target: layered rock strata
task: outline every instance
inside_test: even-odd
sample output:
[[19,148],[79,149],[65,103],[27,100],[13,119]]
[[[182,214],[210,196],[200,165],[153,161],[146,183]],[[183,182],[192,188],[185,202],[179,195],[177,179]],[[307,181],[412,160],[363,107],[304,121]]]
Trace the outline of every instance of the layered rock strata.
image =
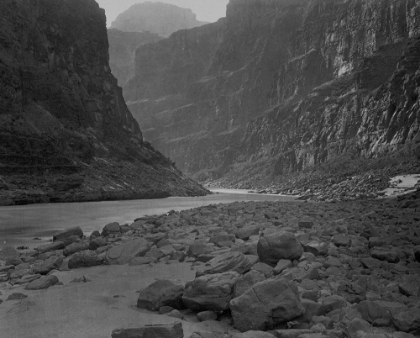
[[420,4],[413,0],[348,1],[318,0],[277,1],[231,0],[227,8],[226,18],[216,23],[174,34],[169,38],[156,44],[139,47],[136,58],[136,75],[125,87],[125,96],[135,117],[143,122],[145,137],[162,152],[174,159],[179,167],[203,181],[223,177],[225,184],[241,182],[244,187],[256,182],[300,171],[342,158],[350,164],[352,159],[363,157],[368,158],[385,155],[405,148],[414,152],[418,142],[420,13]]

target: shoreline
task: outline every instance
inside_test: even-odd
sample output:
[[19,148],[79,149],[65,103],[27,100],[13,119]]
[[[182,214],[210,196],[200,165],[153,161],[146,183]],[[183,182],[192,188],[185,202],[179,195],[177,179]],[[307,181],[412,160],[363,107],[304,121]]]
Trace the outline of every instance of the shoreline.
[[[58,247],[55,241],[47,252],[45,247],[19,254],[20,259],[28,262],[30,268],[21,275],[17,266],[10,269],[0,262],[1,279],[0,332],[8,336],[40,338],[48,334],[59,338],[82,337],[110,337],[112,331],[119,328],[138,327],[150,324],[181,322],[187,338],[194,332],[211,331],[217,338],[219,333],[238,334],[245,329],[235,318],[235,308],[231,308],[233,319],[227,311],[215,312],[215,320],[200,321],[196,310],[180,308],[176,318],[137,307],[138,290],[146,288],[159,278],[183,285],[202,275],[232,274],[233,268],[240,281],[246,281],[248,274],[259,277],[246,288],[258,287],[259,283],[287,280],[295,286],[303,307],[324,309],[323,332],[328,335],[333,333],[330,323],[334,322],[334,332],[346,333],[349,327],[360,324],[360,330],[382,336],[384,332],[403,331],[406,338],[415,337],[408,333],[420,329],[416,321],[409,322],[409,315],[420,313],[420,290],[417,283],[420,273],[420,229],[417,220],[420,216],[420,197],[418,193],[398,199],[361,201],[337,203],[306,203],[263,201],[238,202],[227,204],[209,205],[183,211],[142,217],[130,225],[107,225],[99,237],[81,238],[72,244]],[[258,247],[261,239],[279,232],[289,234],[302,250],[299,254],[300,258],[290,258],[290,262],[283,266],[268,264]],[[295,317],[290,325],[277,324],[273,330],[263,329],[276,337],[285,330],[303,330],[307,333],[316,333],[314,316]],[[393,303],[392,307],[383,327],[372,327],[362,305],[381,307]],[[58,284],[39,291],[25,290],[24,278],[39,278],[56,275]],[[74,267],[77,256],[96,258],[99,266],[89,267]],[[30,272],[41,264],[55,261],[59,257],[60,266],[52,266],[49,271],[38,276]],[[135,243],[148,243],[146,249],[138,253],[124,250]],[[332,299],[339,304],[331,314],[324,310]],[[23,293],[27,298],[13,301],[6,300],[13,293]],[[87,249],[87,245],[91,249],[68,254],[69,247]],[[238,270],[230,259],[238,259],[242,268]],[[232,288],[229,300],[240,298]],[[358,313],[355,319],[348,319],[344,313]],[[407,326],[401,326],[397,316],[403,316]],[[90,247],[92,242],[103,243],[95,249]],[[205,292],[200,297],[212,302]],[[5,279],[14,272],[17,277]],[[18,325],[20,320],[24,320],[24,325]]]

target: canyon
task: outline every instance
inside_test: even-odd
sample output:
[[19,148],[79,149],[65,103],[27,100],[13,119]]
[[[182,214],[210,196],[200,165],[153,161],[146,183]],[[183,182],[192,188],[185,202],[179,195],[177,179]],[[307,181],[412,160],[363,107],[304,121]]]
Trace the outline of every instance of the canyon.
[[124,101],[121,90],[109,67],[108,41],[105,13],[94,0],[42,0],[38,1],[18,0],[5,0],[0,3],[0,200],[2,205],[8,205],[47,202],[62,202],[162,197],[174,195],[182,196],[207,194],[207,190],[182,174],[171,161],[145,142],[138,124],[129,111]]
[[134,76],[123,85],[124,96],[133,115],[141,124],[145,139],[173,160],[182,171],[200,181],[239,188],[265,187],[271,184],[280,184],[285,178],[323,168],[323,175],[329,177],[334,170],[345,171],[355,163],[367,162],[359,169],[368,170],[380,158],[385,165],[395,162],[403,166],[399,169],[416,168],[419,138],[420,46],[420,4],[413,0],[348,1],[310,0],[230,0],[225,17],[214,23],[173,33],[169,38],[139,47],[136,52]]

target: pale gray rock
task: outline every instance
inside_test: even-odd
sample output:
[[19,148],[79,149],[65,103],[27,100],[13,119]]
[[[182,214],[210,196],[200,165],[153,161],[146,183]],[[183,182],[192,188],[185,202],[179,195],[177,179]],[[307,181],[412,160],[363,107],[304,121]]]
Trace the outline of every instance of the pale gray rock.
[[121,244],[117,245],[109,249],[106,254],[106,262],[111,265],[121,265],[129,263],[130,260],[135,257],[140,257],[145,255],[150,248],[150,243],[144,239],[140,238],[141,239],[137,239]]
[[304,310],[298,294],[297,288],[294,283],[284,279],[270,279],[256,284],[246,292],[239,297],[232,299],[230,303],[230,307],[234,322],[234,327],[240,331],[257,330],[265,330],[274,328],[274,326],[291,320],[303,314]]

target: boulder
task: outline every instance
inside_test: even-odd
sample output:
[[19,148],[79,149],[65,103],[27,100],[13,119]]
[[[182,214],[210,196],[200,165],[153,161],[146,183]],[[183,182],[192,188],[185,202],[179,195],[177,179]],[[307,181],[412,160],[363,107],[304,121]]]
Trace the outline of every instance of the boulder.
[[102,230],[102,231],[101,235],[105,237],[112,234],[121,234],[121,228],[119,224],[120,223],[115,222],[105,225],[104,227]]
[[150,244],[144,239],[140,238],[132,241],[117,245],[109,249],[106,254],[106,262],[111,265],[121,265],[129,263],[130,260],[135,257],[140,257],[145,255],[150,248]]
[[249,270],[252,264],[248,258],[243,254],[239,252],[229,252],[224,254],[217,256],[198,268],[196,272],[197,277],[202,276],[208,274],[213,274],[220,273],[228,271],[235,271],[241,274]]
[[33,273],[38,274],[44,275],[48,274],[51,270],[56,269],[57,269],[62,265],[63,261],[62,257],[57,256],[53,256],[47,259],[48,260],[38,262],[38,263],[33,265],[32,267]]
[[49,276],[44,276],[33,281],[28,284],[25,288],[27,290],[37,290],[46,289],[58,283],[60,281],[59,280],[56,276],[52,275],[47,275]]
[[66,246],[63,252],[63,253],[65,256],[69,256],[73,254],[78,252],[87,250],[89,247],[89,243],[75,242],[71,244]]
[[138,328],[117,329],[113,331],[111,337],[114,338],[184,338],[182,324],[179,322],[171,324],[149,325]]
[[391,316],[388,311],[380,306],[374,302],[366,300],[367,301],[362,301],[358,304],[357,309],[358,312],[361,313],[363,319],[375,326],[389,326],[391,323]]
[[257,249],[258,255],[261,261],[270,265],[275,266],[280,259],[296,260],[300,258],[303,252],[303,249],[300,243],[292,233],[288,232],[281,231],[265,235],[264,233],[260,238],[257,245]]
[[396,312],[392,314],[394,325],[400,330],[405,332],[420,331],[420,309],[418,306],[417,308],[413,308],[405,310],[401,310]]
[[153,311],[157,311],[160,307],[165,306],[171,306],[172,308],[179,309],[182,307],[182,298],[184,291],[184,286],[175,283],[169,280],[158,280],[150,285],[144,289],[140,291],[137,302],[137,308],[144,308]]
[[68,267],[71,269],[83,267],[90,267],[100,265],[102,265],[105,259],[94,252],[89,250],[84,251],[73,254],[68,262]]
[[94,237],[90,239],[89,246],[89,250],[95,250],[108,244],[105,238],[103,237]]
[[323,242],[316,240],[315,240],[310,241],[310,242],[302,244],[303,248],[305,252],[309,252],[315,255],[315,256],[322,255],[326,255],[328,252],[328,245],[324,242]]
[[344,234],[338,234],[333,236],[333,243],[337,246],[351,247],[352,241],[350,237],[348,235]]
[[240,296],[247,291],[253,286],[258,283],[263,281],[267,279],[266,278],[265,275],[261,272],[253,270],[252,270],[247,273],[243,275],[241,275],[234,288],[234,298],[236,298]]
[[50,244],[48,244],[42,245],[34,249],[40,253],[43,253],[51,251],[59,250],[64,248],[65,247],[65,243],[61,241],[57,241]]
[[223,311],[229,309],[229,303],[233,296],[233,289],[240,276],[237,272],[229,271],[228,272],[206,275],[198,277],[192,281],[186,283],[185,288],[184,295],[182,298],[185,305],[188,308],[195,311],[203,311],[207,310],[218,311]]
[[242,228],[241,228],[235,232],[235,236],[240,239],[244,240],[248,240],[251,236],[260,234],[259,233],[260,229],[261,228],[257,225],[253,226],[246,226]]
[[66,242],[66,240],[70,237],[74,236],[81,239],[82,237],[83,239],[83,232],[81,228],[79,227],[73,227],[59,232],[53,235],[53,242],[60,241]]
[[396,263],[399,261],[399,257],[398,253],[394,250],[388,249],[377,248],[373,250],[372,249],[371,256],[374,258],[382,261],[386,261],[390,263]]
[[277,325],[291,320],[303,314],[304,310],[298,294],[298,290],[294,283],[284,279],[275,279],[273,278],[256,284],[246,292],[239,297],[232,299],[230,303],[230,307],[234,323],[234,327],[242,332],[250,330],[265,330],[274,328]]

